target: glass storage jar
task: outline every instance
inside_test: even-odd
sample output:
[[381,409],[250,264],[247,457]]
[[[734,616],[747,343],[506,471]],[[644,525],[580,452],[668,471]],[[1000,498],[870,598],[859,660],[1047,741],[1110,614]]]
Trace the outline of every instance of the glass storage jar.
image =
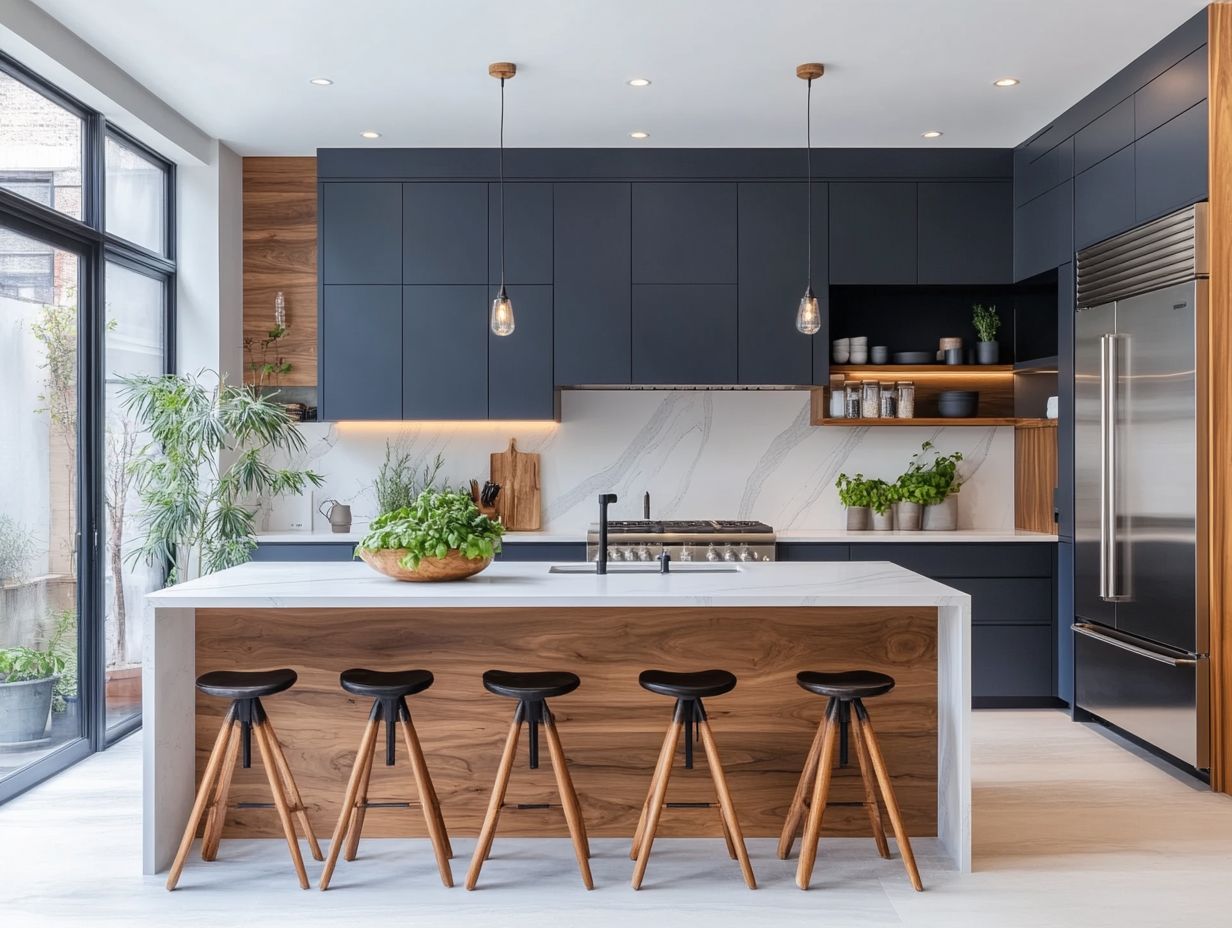
[[871,419],[880,417],[880,384],[876,381],[864,381],[862,387],[861,417]]
[[849,381],[845,386],[846,418],[861,418],[861,388],[859,382]]
[[880,416],[883,418],[896,418],[897,400],[896,384],[892,382],[880,383]]
[[915,385],[910,381],[903,381],[897,383],[897,417],[901,419],[909,419],[914,417]]

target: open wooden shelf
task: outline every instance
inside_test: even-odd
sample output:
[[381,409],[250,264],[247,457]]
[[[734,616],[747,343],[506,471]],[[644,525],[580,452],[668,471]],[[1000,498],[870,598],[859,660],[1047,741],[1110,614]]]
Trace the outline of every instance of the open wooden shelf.
[[1025,421],[1014,417],[987,417],[953,418],[936,417],[900,419],[894,418],[831,418],[827,417],[816,421],[812,424],[854,427],[868,426],[873,427],[918,426],[929,427],[965,427],[1016,426]]
[[949,365],[941,363],[916,365],[904,364],[887,364],[883,365],[865,364],[832,364],[829,369],[832,374],[842,374],[853,378],[861,376],[874,377],[881,375],[946,374],[969,374],[1013,373],[1014,364],[978,365]]

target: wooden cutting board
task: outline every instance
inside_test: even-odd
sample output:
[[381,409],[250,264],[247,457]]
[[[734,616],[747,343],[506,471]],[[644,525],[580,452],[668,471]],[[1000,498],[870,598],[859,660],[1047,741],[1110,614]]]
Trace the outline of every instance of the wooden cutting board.
[[535,531],[541,528],[540,454],[521,452],[516,447],[516,438],[511,438],[508,448],[502,452],[492,453],[490,457],[491,481],[502,486],[495,502],[496,511],[506,529],[510,531]]

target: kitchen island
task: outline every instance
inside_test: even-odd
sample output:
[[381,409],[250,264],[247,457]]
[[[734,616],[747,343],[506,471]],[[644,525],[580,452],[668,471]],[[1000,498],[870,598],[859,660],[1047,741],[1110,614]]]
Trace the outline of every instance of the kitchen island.
[[[316,828],[330,833],[369,706],[338,689],[338,673],[355,665],[386,669],[422,667],[435,673],[436,685],[409,701],[451,834],[462,837],[476,834],[509,720],[509,703],[485,693],[479,678],[487,668],[569,670],[581,676],[581,689],[552,703],[591,836],[631,836],[672,704],[639,688],[637,674],[643,669],[695,670],[721,666],[740,677],[736,690],[707,704],[745,834],[777,837],[825,702],[794,685],[798,670],[874,669],[897,679],[895,691],[868,702],[911,836],[937,836],[960,870],[970,870],[970,596],[888,562],[748,563],[722,572],[677,567],[670,573],[551,574],[547,564],[502,562],[463,583],[411,584],[389,580],[360,563],[250,563],[149,595],[145,627],[144,702],[143,869],[152,874],[168,868],[191,808],[195,787],[227,705],[195,693],[194,677],[209,670],[296,669],[298,685],[266,701]],[[268,810],[244,806],[269,800],[260,769],[236,771],[227,836],[278,836],[277,818]],[[719,816],[711,810],[675,809],[663,819],[662,835],[721,836]],[[525,809],[502,818],[503,834],[565,835],[557,810]],[[405,762],[373,768],[373,801],[413,792]],[[547,801],[555,789],[549,770],[516,778],[508,801],[530,806]],[[365,833],[374,836],[418,835],[424,823],[402,811],[371,816]],[[836,806],[826,814],[824,834],[867,835],[868,821],[860,807]],[[709,777],[701,770],[672,779],[672,802],[710,801]],[[832,800],[860,799],[858,768],[836,770]]]

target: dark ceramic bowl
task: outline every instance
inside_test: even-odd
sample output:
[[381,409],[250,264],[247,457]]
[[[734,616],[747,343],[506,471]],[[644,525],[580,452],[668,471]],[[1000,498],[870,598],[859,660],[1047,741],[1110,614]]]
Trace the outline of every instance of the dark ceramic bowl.
[[955,391],[942,391],[937,395],[939,415],[945,418],[969,418],[975,416],[978,408],[979,396],[979,391]]

